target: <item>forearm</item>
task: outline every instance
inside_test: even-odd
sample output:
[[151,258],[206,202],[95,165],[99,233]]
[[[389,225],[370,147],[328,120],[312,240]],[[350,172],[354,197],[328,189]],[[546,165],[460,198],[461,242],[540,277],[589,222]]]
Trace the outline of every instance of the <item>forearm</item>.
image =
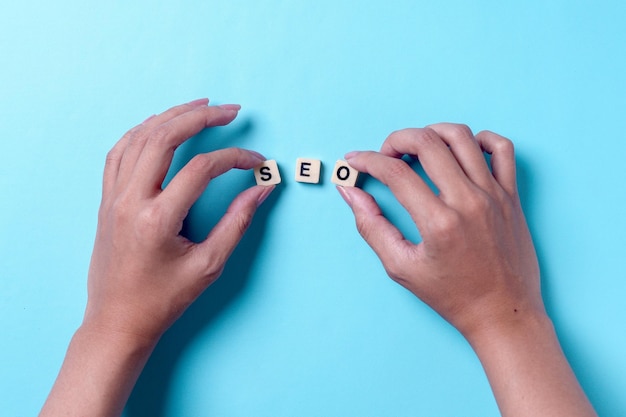
[[545,314],[536,314],[516,321],[511,325],[497,329],[486,328],[479,334],[468,338],[482,363],[491,385],[502,415],[506,417],[529,416],[582,416],[597,416],[579,384],[562,351],[557,337],[550,319]]
[[54,386],[39,416],[111,416],[120,415],[131,391],[153,348],[157,341],[142,341],[130,335],[118,334],[107,334],[82,326],[74,335],[68,349],[66,357]]

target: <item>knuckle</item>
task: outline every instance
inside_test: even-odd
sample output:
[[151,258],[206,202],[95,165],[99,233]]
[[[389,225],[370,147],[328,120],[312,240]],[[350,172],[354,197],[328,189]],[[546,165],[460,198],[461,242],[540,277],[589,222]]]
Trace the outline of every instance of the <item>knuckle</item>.
[[246,152],[242,149],[238,147],[230,147],[217,151],[219,156],[223,161],[228,163],[233,166],[238,166],[243,164],[243,161],[245,161],[247,156]]
[[407,128],[403,129],[401,129],[393,131],[392,133],[388,135],[387,140],[393,141],[394,140],[403,139],[407,137],[407,136],[411,136],[412,134],[413,129]]
[[409,142],[417,137],[422,129],[408,128],[396,130],[389,134],[385,140],[384,144],[391,145],[395,143]]
[[122,138],[122,140],[128,139],[129,140],[131,139],[138,134],[138,132],[142,131],[144,127],[141,125],[137,125],[139,126],[136,126],[127,131]]
[[199,107],[194,110],[200,112],[201,112],[204,117],[204,123],[207,127],[219,121],[223,117],[223,113],[220,109],[213,106],[208,106],[204,107]]
[[210,170],[213,164],[213,160],[212,156],[208,153],[203,153],[194,156],[187,165],[189,170],[193,171],[195,173],[206,172],[208,168]]
[[428,224],[428,230],[430,235],[439,242],[446,243],[452,242],[460,234],[462,221],[460,215],[456,211],[450,210],[446,210],[433,217]]
[[405,282],[404,275],[405,277],[404,270],[404,264],[396,257],[391,257],[390,259],[386,259],[383,265],[387,275],[395,281],[401,283]]
[[133,227],[134,219],[133,203],[123,195],[113,199],[108,204],[102,206],[99,215],[99,220],[104,224],[108,224],[116,228],[126,230],[130,227]]
[[494,146],[495,146],[495,151],[501,154],[512,156],[514,155],[514,146],[513,142],[509,139],[503,137],[499,137]]
[[474,216],[480,215],[490,211],[493,205],[492,200],[485,192],[477,191],[472,193],[464,199],[465,201],[464,206],[469,215]]
[[130,205],[128,201],[124,196],[120,196],[113,201],[111,205],[110,211],[117,220],[123,220],[129,217],[130,209]]
[[488,130],[483,130],[476,135],[477,137],[481,137],[489,140],[493,152],[500,153],[508,154],[512,156],[514,153],[514,143],[509,139],[493,132]]
[[150,204],[139,211],[135,220],[136,228],[138,232],[145,236],[149,240],[161,235],[166,228],[166,222],[167,220],[164,212],[160,206],[155,204]]
[[413,173],[412,169],[409,167],[407,163],[400,159],[390,159],[384,173],[385,182],[387,183],[395,181],[395,180],[404,178],[411,173]]
[[141,126],[137,126],[129,131],[126,135],[128,139],[128,147],[142,145],[147,141],[148,134],[147,136],[145,129]]
[[226,148],[232,153],[233,157],[233,160],[237,162],[236,163],[237,165],[241,165],[244,161],[246,161],[249,156],[249,153],[245,150],[241,148],[237,147],[230,147],[232,148]]
[[[160,125],[153,130],[151,134],[151,140],[158,142],[168,142],[172,134],[172,129],[169,124],[165,123]],[[147,141],[147,134],[146,139]]]
[[452,138],[457,139],[461,139],[473,138],[473,133],[471,129],[468,125],[464,124],[451,124],[450,127],[451,134]]
[[436,131],[429,127],[425,127],[427,128],[420,129],[419,142],[422,147],[430,147],[442,144],[443,142],[442,140]]
[[105,166],[116,164],[121,160],[122,153],[121,152],[117,147],[113,147],[106,155],[105,162]]
[[362,236],[364,240],[369,241],[370,233],[370,229],[369,224],[365,218],[363,217],[357,216],[355,219],[356,226],[358,233]]
[[201,285],[205,286],[208,285],[214,281],[220,276],[224,269],[225,265],[225,261],[220,258],[214,257],[209,257],[206,261],[203,267],[205,282]]
[[219,278],[224,269],[225,265],[221,260],[212,253],[206,254],[207,253],[196,252],[194,256],[194,261],[192,269],[197,278],[192,285],[191,290],[194,295],[193,299]]
[[404,138],[407,134],[406,129],[402,130],[397,130],[389,134],[381,146],[380,150],[382,154],[389,155],[398,156],[404,153],[404,150],[400,151],[399,149],[400,145],[404,140]]

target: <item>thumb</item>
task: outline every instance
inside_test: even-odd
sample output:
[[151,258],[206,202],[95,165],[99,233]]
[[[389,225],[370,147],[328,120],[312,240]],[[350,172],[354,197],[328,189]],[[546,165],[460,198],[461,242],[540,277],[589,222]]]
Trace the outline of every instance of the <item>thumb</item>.
[[342,187],[338,186],[337,189],[346,202],[351,208],[355,217],[357,230],[363,238],[374,251],[380,259],[389,276],[395,280],[402,279],[404,266],[409,264],[409,256],[414,247],[413,243],[405,239],[401,232],[383,215],[381,210],[374,198],[366,192],[356,187]]
[[257,208],[267,197],[275,187],[260,186],[256,185],[240,193],[232,202],[224,215],[211,231],[207,238],[202,242],[195,246],[195,257],[198,261],[198,268],[201,276],[210,278],[209,284],[215,280],[221,273],[226,262],[241,239],[251,223]]

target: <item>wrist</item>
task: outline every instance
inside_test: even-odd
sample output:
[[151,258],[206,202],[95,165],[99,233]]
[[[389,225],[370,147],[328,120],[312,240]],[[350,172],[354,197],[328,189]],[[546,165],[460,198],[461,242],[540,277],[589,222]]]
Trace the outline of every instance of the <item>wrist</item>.
[[123,304],[107,303],[101,303],[89,300],[87,304],[83,321],[79,329],[80,333],[87,333],[98,339],[102,337],[106,340],[118,341],[128,346],[132,346],[137,348],[150,349],[154,347],[166,329],[160,324],[163,320],[158,320],[156,315],[150,309],[128,303]]
[[155,340],[143,338],[127,333],[102,328],[91,323],[83,323],[75,333],[70,343],[64,362],[54,386],[39,416],[74,415],[106,416],[120,415],[136,381],[156,344]]
[[482,364],[491,385],[502,415],[507,416],[522,415],[579,416],[592,416],[596,415],[579,384],[563,353],[552,322],[542,308],[540,311],[533,310],[514,318],[485,324],[466,336]]
[[118,329],[91,322],[84,321],[75,333],[73,339],[82,344],[88,344],[95,348],[108,351],[114,354],[117,353],[121,356],[129,355],[134,357],[149,356],[159,339],[158,337],[149,337],[135,333],[129,332],[122,329]]
[[531,342],[536,339],[544,340],[549,339],[556,339],[554,328],[551,320],[543,309],[539,311],[531,309],[527,311],[513,311],[505,317],[500,316],[492,320],[485,320],[478,325],[474,326],[470,331],[462,332],[464,336],[479,355],[481,349],[498,345],[512,343]]

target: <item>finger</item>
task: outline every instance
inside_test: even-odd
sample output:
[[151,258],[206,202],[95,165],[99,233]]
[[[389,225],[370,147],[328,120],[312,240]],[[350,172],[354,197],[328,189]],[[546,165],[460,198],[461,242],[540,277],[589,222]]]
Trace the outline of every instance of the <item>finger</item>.
[[176,174],[158,198],[162,200],[166,206],[170,207],[171,213],[177,221],[182,221],[187,214],[192,204],[196,201],[212,179],[224,173],[233,168],[244,169],[250,169],[258,165],[266,159],[258,153],[238,148],[227,148],[208,153],[198,154]]
[[103,200],[107,198],[111,194],[118,179],[119,170],[123,154],[128,144],[130,131],[121,138],[107,154],[105,162],[103,177]]
[[125,186],[128,182],[134,171],[138,159],[153,131],[157,127],[180,115],[190,111],[200,106],[205,107],[208,103],[208,99],[201,99],[173,107],[158,115],[154,115],[145,120],[144,122],[127,132],[120,142],[120,160],[117,171],[116,182],[120,186]]
[[476,139],[484,151],[491,155],[491,163],[493,175],[496,180],[500,185],[509,195],[514,196],[517,194],[516,170],[514,146],[511,140],[489,131],[483,131],[476,134]]
[[260,186],[254,186],[239,194],[230,205],[226,213],[213,229],[205,240],[193,248],[194,265],[198,272],[197,276],[201,276],[209,279],[205,286],[209,284],[218,277],[221,273],[226,262],[250,225],[257,208],[267,197],[273,191],[274,187]]
[[190,101],[190,102],[175,106],[157,115],[152,116],[143,122],[143,126],[144,125],[149,128],[153,128],[158,126],[182,114],[192,110],[198,107],[204,107],[208,106],[209,101],[208,97]]
[[389,187],[392,192],[404,208],[408,211],[418,228],[425,226],[432,215],[442,208],[443,203],[405,161],[397,158],[387,156],[380,153],[369,152],[353,152],[345,155],[346,160],[352,167],[361,172],[369,174]]
[[392,133],[383,144],[380,152],[385,155],[394,156],[408,154],[417,156],[424,170],[440,191],[441,197],[445,200],[451,197],[462,198],[470,184],[469,180],[446,144],[433,129],[406,129]]
[[398,280],[403,276],[402,265],[407,265],[410,252],[416,247],[404,237],[401,232],[385,218],[375,200],[371,195],[356,187],[341,187],[336,188],[351,208],[355,217],[357,229],[360,234],[381,260],[386,271],[393,279]]
[[488,190],[494,185],[494,179],[487,165],[483,152],[469,127],[459,124],[441,123],[427,126],[436,132],[439,136],[449,147],[452,153],[469,179],[484,190]]
[[213,106],[209,107],[200,106],[177,116],[155,128],[152,132],[136,164],[136,170],[139,174],[133,178],[133,190],[140,195],[151,195],[161,190],[161,186],[169,168],[176,148],[186,140],[208,127],[228,125],[237,115],[239,109]]

